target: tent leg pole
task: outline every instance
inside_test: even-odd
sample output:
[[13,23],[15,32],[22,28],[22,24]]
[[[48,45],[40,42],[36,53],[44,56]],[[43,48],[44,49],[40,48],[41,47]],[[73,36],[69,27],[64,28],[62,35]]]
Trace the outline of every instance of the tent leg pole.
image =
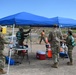
[[30,33],[30,43],[31,53],[32,51],[32,43],[31,32]]
[[[10,48],[9,56],[8,67],[7,71],[7,75],[9,75],[10,65],[10,61],[12,48]],[[13,42],[13,41],[14,29],[15,24],[13,24],[12,34],[12,38],[11,42]],[[12,45],[13,45],[13,44],[12,43]]]
[[7,71],[7,75],[9,75],[10,66],[10,62],[11,54],[12,48],[10,48],[9,56],[8,67]]

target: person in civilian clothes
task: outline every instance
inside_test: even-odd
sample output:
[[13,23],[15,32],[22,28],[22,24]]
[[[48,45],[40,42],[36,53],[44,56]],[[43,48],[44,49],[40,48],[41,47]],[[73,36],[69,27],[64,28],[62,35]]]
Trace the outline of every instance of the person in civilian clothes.
[[42,40],[46,43],[45,36],[45,32],[44,29],[41,33],[40,40],[39,44],[41,44]]

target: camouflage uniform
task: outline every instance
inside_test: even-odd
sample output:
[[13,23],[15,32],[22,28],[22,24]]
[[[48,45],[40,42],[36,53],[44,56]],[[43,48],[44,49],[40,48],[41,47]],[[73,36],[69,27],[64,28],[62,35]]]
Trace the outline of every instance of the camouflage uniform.
[[60,29],[55,29],[51,31],[48,37],[48,41],[50,42],[52,50],[54,62],[55,67],[57,67],[56,64],[58,64],[59,53],[60,49],[60,39],[62,39],[62,35],[60,31],[58,30]]
[[[71,40],[73,39],[70,38],[70,34],[66,39],[66,44],[68,48],[68,54],[70,61],[71,65],[73,63],[72,54],[73,47],[72,44]],[[67,64],[69,64],[68,62]]]
[[0,69],[4,68],[4,64],[5,58],[3,54],[4,46],[4,44],[7,44],[9,42],[5,42],[5,39],[4,41],[3,36],[1,32],[0,33]]
[[0,69],[4,68],[4,64],[3,63],[4,59],[5,59],[3,55],[4,43],[2,42],[4,42],[3,38],[1,38],[2,37],[2,33],[0,31],[0,65]]

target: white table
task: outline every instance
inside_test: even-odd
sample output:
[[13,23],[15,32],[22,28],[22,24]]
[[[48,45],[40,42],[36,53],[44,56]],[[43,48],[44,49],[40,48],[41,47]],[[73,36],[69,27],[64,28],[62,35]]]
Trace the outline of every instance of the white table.
[[[23,54],[21,55],[22,59],[20,63],[21,64],[23,59],[24,59],[25,56],[27,56],[27,60],[29,63],[30,64],[29,58],[28,51],[32,49],[29,48],[13,48],[13,50],[18,51],[16,52],[25,50],[26,51],[24,55]],[[19,56],[18,53],[17,55]]]

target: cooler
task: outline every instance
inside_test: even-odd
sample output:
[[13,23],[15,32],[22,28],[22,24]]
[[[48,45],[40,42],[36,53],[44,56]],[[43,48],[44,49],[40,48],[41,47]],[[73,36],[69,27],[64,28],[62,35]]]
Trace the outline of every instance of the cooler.
[[41,51],[37,51],[36,56],[37,59],[44,60],[46,59],[46,52]]
[[60,52],[59,54],[61,58],[68,58],[68,54],[64,52]]

